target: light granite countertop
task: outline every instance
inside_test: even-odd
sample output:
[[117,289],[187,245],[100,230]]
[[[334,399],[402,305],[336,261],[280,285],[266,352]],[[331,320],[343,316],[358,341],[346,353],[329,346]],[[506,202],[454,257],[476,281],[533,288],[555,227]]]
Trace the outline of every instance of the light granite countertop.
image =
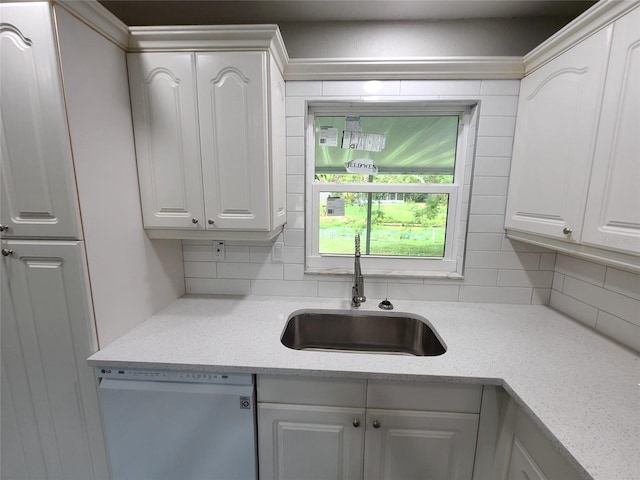
[[[546,306],[397,301],[394,312],[409,312],[423,316],[431,323],[446,345],[447,353],[436,357],[421,357],[359,353],[304,351],[287,349],[279,341],[290,312],[303,309],[335,309],[352,310],[347,300],[312,298],[185,296],[89,358],[92,366],[174,369],[381,378],[490,384],[503,386],[529,414],[585,478],[596,480],[640,480],[640,356]],[[375,310],[379,300],[369,299],[359,310]]]

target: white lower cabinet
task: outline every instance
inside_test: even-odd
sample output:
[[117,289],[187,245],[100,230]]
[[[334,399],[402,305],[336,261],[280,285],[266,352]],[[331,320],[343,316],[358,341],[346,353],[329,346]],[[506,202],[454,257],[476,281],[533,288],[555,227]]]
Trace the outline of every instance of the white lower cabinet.
[[507,480],[579,480],[580,476],[545,435],[523,411],[518,410],[508,471]]
[[509,465],[508,480],[549,480],[540,469],[521,443],[516,439],[514,439],[511,460]]
[[455,385],[334,379],[294,379],[290,377],[258,376],[258,426],[260,479],[314,479],[367,480],[381,479],[396,480],[426,478],[433,480],[459,480],[472,479],[482,387],[477,385]]
[[2,240],[2,329],[2,403],[1,414],[2,436],[2,479],[38,478],[61,479],[107,479],[108,471],[98,405],[96,381],[92,370],[86,363],[86,358],[97,350],[83,242],[62,242],[52,241]]
[[365,413],[364,408],[348,408],[305,405],[273,404],[258,404],[259,456],[260,479],[298,480],[303,479],[329,479],[358,480],[363,478],[362,458],[364,450]]
[[367,410],[364,479],[394,480],[399,479],[471,479],[473,470],[478,422],[478,414],[417,411],[375,410]]

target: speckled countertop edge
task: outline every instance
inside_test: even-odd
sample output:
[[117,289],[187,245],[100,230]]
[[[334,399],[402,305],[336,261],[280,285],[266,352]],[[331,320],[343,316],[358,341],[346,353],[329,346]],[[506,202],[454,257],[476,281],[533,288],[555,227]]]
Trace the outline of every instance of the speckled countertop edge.
[[[427,319],[445,342],[448,351],[440,357],[419,357],[357,353],[297,351],[284,347],[279,341],[287,319],[292,312],[304,309],[353,310],[347,300],[316,298],[187,296],[178,300],[139,326],[90,357],[89,362],[93,366],[148,368],[352,377],[502,385],[526,411],[586,480],[638,480],[640,472],[640,356],[546,306],[397,301],[394,312],[411,312]],[[359,310],[376,311],[377,300],[371,299]]]

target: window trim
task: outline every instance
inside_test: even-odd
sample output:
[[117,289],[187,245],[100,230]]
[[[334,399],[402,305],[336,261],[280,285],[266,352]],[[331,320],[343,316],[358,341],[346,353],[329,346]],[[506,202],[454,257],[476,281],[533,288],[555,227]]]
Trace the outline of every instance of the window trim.
[[[343,102],[306,102],[305,129],[305,273],[326,274],[351,274],[353,269],[353,255],[319,254],[319,219],[315,213],[319,210],[320,192],[398,192],[449,193],[449,202],[445,248],[445,256],[441,258],[362,256],[361,261],[364,275],[462,278],[464,237],[466,233],[466,219],[462,219],[463,212],[464,190],[471,174],[467,166],[471,165],[468,149],[468,137],[472,132],[470,124],[471,113],[475,104],[442,102],[360,102],[347,100]],[[428,184],[429,191],[425,191],[425,184],[327,183],[315,183],[315,117],[321,115],[365,115],[457,115],[459,119],[453,184]]]

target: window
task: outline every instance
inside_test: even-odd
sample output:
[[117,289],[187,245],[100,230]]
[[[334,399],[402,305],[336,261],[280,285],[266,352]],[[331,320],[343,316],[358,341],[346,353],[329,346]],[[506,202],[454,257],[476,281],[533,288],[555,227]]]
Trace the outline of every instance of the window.
[[461,273],[457,253],[461,228],[460,221],[465,168],[464,119],[468,117],[467,109],[462,107],[435,109],[408,105],[372,106],[351,104],[310,106],[307,127],[307,237],[306,270],[310,272],[346,272],[352,270],[355,234],[360,234],[363,270],[369,274],[438,276]]

